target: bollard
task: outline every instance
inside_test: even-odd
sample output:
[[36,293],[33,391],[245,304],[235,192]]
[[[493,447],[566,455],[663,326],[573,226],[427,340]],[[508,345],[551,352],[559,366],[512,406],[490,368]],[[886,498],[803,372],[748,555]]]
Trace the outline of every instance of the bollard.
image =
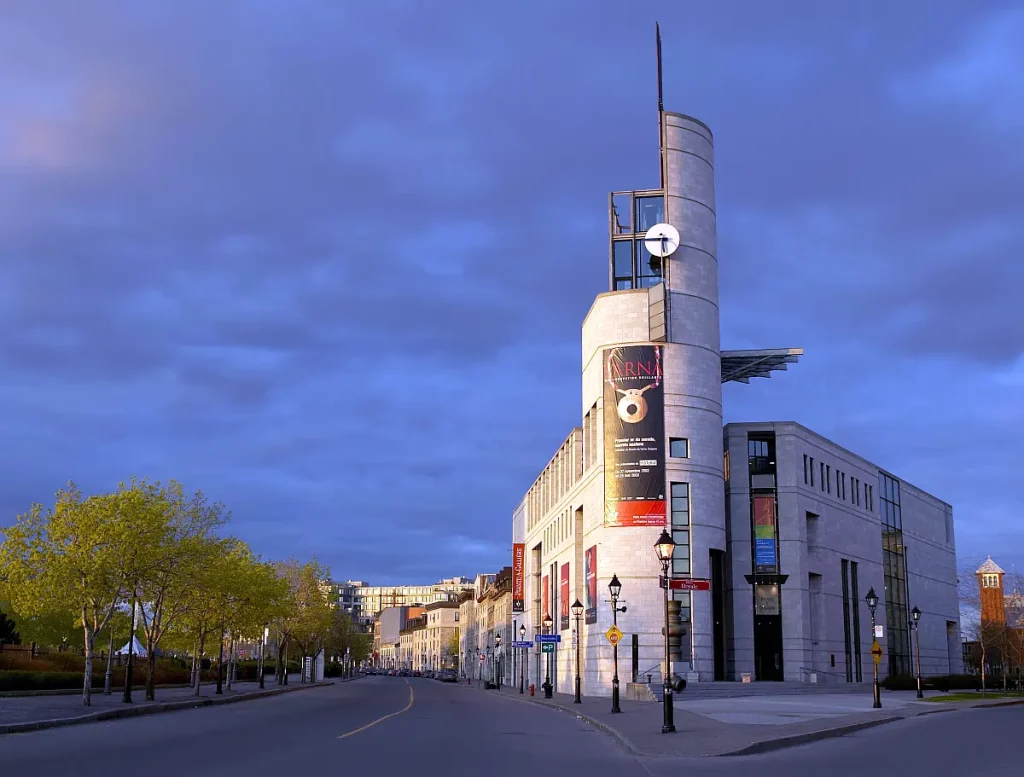
[[535,685],[531,683],[529,687],[529,694],[531,697],[535,695]]

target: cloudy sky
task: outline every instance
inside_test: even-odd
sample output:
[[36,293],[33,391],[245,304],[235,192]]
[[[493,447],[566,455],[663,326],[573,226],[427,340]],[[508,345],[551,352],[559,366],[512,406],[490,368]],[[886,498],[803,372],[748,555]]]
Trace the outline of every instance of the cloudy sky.
[[86,491],[106,490],[132,475],[178,479],[229,505],[234,531],[267,557],[318,555],[340,577],[418,583],[507,564],[511,510],[579,416],[579,328],[594,295],[607,289],[607,191],[658,185],[652,22],[664,29],[666,107],[700,117],[716,132],[723,347],[804,346],[799,367],[769,381],[726,388],[727,420],[795,419],[954,504],[961,558],[985,556],[1023,570],[1024,288],[1024,10],[1013,2],[517,2],[444,1],[38,2],[5,2],[0,47],[0,524],[73,479]]

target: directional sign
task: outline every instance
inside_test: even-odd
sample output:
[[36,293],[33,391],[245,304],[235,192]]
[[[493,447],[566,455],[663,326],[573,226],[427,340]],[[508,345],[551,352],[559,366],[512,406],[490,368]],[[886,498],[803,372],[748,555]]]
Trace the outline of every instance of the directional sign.
[[[705,579],[685,578],[669,578],[669,589],[680,591],[710,591],[710,580]],[[659,576],[659,585],[663,590],[665,587],[665,580],[664,576]]]
[[555,648],[556,646],[554,642],[544,642],[540,644],[542,648],[542,653],[546,654],[549,653],[555,653]]
[[614,646],[622,639],[623,634],[619,628],[613,625],[613,626],[609,628],[605,635],[610,644]]
[[539,634],[535,636],[535,641],[539,643],[561,643],[561,635],[557,634]]
[[874,640],[872,645],[871,652],[874,662],[876,665],[880,664],[882,657],[883,653],[882,648],[878,641]]
[[527,649],[532,647],[534,643],[529,641],[514,641],[512,644],[513,648],[522,649]]

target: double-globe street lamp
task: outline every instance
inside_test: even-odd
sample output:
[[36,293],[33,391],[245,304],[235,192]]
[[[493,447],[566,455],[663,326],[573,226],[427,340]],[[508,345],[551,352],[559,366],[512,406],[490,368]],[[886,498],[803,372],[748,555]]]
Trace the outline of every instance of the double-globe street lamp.
[[[872,586],[868,592],[865,598],[870,611],[872,640],[874,645],[876,629],[876,609],[879,600]],[[878,676],[878,662],[872,654],[873,676],[873,708],[877,709],[881,708],[880,691]]]
[[[612,704],[611,713],[621,713],[619,702],[619,679],[618,672],[617,639],[613,644],[613,659],[614,671],[612,685]],[[615,573],[609,584],[609,589],[613,613],[613,626],[617,628],[617,616],[618,612],[626,612],[626,607],[618,608],[618,602],[621,591],[621,584],[616,575]]]
[[669,635],[669,598],[670,594],[669,579],[669,569],[673,556],[676,543],[667,531],[663,530],[655,545],[656,554],[661,565],[664,591],[664,638],[665,670],[663,674],[663,722],[662,733],[670,733],[675,732],[674,721],[674,712],[672,704],[672,675]]
[[917,698],[923,698],[921,674],[920,650],[919,622],[921,615],[921,611],[915,606],[911,612],[915,643],[916,673]]
[[575,630],[574,632],[576,669],[575,678],[574,703],[578,704],[581,703],[580,648],[582,637],[580,630],[580,619],[584,611],[584,607],[577,597],[571,607],[571,611],[575,622]]
[[[545,682],[543,688],[545,698],[549,699],[553,698],[553,691],[550,678],[551,660],[552,653],[549,651],[545,667]],[[544,615],[543,622],[544,634],[550,634],[552,629],[553,621],[550,613]]]

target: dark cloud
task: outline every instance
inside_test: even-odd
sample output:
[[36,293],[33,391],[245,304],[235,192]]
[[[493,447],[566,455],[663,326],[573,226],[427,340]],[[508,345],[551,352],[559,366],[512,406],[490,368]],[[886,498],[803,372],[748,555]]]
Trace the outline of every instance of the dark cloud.
[[[1024,353],[1024,323],[1013,291],[1022,285],[1021,67],[1024,21],[1012,3],[951,2],[874,7],[804,2],[742,8],[584,2],[495,6],[459,1],[438,9],[411,2],[337,3],[298,0],[283,6],[195,2],[156,6],[120,2],[25,4],[7,10],[0,45],[0,313],[4,451],[0,509],[13,516],[72,477],[96,490],[136,473],[183,479],[231,505],[239,533],[268,555],[316,553],[340,575],[392,581],[470,573],[504,564],[511,510],[578,417],[579,327],[594,295],[606,289],[606,192],[657,185],[651,19],[660,18],[664,32],[666,105],[702,118],[715,130],[724,346],[804,345],[809,354],[792,374],[727,393],[731,417],[795,417],[954,502],[976,555],[1008,520],[1008,503],[990,489],[992,472],[966,466],[984,458],[1008,478],[1022,466],[1019,447],[976,407],[1012,409],[1021,385],[1005,378]],[[397,532],[414,539],[405,558],[379,552]]]

